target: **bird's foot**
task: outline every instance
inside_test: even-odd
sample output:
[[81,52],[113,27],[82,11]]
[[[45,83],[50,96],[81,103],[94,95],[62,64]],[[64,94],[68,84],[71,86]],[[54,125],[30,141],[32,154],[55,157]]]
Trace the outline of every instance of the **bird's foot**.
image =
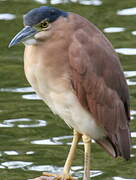
[[57,180],[75,180],[77,179],[72,177],[72,176],[64,174],[60,175],[59,175]]
[[49,178],[50,177],[54,177],[54,180],[76,180],[76,178],[74,178],[71,176],[67,174],[61,174],[63,175],[49,173],[44,172],[43,175],[44,176]]

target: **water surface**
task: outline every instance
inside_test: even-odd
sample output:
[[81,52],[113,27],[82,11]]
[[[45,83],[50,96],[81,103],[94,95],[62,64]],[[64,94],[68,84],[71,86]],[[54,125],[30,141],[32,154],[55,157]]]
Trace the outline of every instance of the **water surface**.
[[[130,90],[131,100],[131,118],[132,144],[131,161],[125,161],[122,159],[114,159],[105,152],[93,141],[92,146],[92,154],[91,167],[92,179],[101,180],[136,180],[136,35],[135,31],[136,29],[136,0],[125,0],[121,1],[117,0],[50,0],[11,0],[0,0],[0,82],[0,180],[27,180],[41,175],[42,171],[45,171],[53,173],[58,173],[62,172],[64,163],[72,140],[72,130],[58,117],[52,114],[49,109],[34,92],[26,80],[23,70],[23,45],[19,45],[10,49],[7,47],[10,40],[22,27],[22,16],[30,9],[38,7],[45,4],[61,8],[67,11],[75,12],[85,17],[91,21],[101,29],[112,43],[120,58]],[[72,166],[71,171],[72,175],[82,179],[83,173],[83,144],[81,141],[78,147],[77,156]]]

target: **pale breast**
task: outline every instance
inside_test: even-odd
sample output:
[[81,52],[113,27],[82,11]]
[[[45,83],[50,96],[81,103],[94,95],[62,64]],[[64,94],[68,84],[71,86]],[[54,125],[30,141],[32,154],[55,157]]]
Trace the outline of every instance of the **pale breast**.
[[50,95],[52,102],[54,105],[56,113],[57,114],[71,127],[82,134],[85,134],[93,138],[94,139],[99,139],[99,138],[104,136],[104,130],[97,126],[91,114],[82,107],[73,91],[66,91],[66,92],[59,94],[58,94],[55,92],[50,92]]
[[55,71],[48,69],[43,68],[40,64],[36,63],[26,63],[26,60],[29,61],[26,57],[25,62],[25,73],[28,80],[31,85],[36,92],[44,101],[49,107],[52,111],[54,113],[58,115],[66,122],[68,126],[74,128],[74,129],[82,134],[86,134],[94,139],[98,139],[104,136],[104,131],[102,128],[98,127],[90,113],[86,110],[84,108],[80,103],[72,87],[69,75],[68,73],[63,73],[61,72],[59,77],[53,76],[53,72],[55,72]]

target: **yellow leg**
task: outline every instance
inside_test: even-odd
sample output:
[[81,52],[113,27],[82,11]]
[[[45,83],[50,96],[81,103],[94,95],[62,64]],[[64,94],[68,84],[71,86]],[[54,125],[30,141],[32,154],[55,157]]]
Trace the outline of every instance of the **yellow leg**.
[[77,131],[74,130],[74,135],[71,147],[66,161],[64,167],[64,172],[63,170],[64,175],[68,175],[70,170],[70,168],[72,164],[72,162],[75,156],[76,151],[76,147],[81,137],[81,133],[80,135]]
[[90,180],[90,160],[91,146],[91,138],[89,136],[83,135],[82,137],[84,144],[84,175],[83,180]]
[[52,177],[56,177],[55,180],[74,180],[74,178],[72,178],[69,174],[70,169],[72,164],[72,162],[75,156],[76,151],[76,147],[81,137],[81,133],[80,135],[77,131],[74,130],[74,134],[72,143],[67,159],[64,166],[63,174],[61,175],[53,174],[44,172],[43,175],[47,177],[54,176]]

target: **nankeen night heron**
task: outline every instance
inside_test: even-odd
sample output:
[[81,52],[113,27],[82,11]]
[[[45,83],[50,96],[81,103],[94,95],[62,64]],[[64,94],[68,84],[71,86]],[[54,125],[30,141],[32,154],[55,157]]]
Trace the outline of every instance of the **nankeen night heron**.
[[[128,88],[126,81],[117,56],[115,53],[111,44],[101,32],[90,22],[79,15],[69,12],[65,12],[56,8],[43,6],[29,11],[24,17],[24,27],[12,40],[9,45],[10,47],[20,42],[25,43],[24,62],[24,67],[26,76],[29,82],[38,95],[41,97],[50,108],[54,114],[59,115],[66,123],[70,127],[74,129],[74,135],[72,145],[67,159],[64,168],[62,179],[70,179],[69,172],[76,149],[76,147],[81,137],[83,138],[85,152],[84,159],[84,180],[90,180],[90,149],[91,139],[93,139],[107,151],[111,155],[114,157],[120,156],[128,160],[130,157],[130,134],[129,130],[130,110]],[[45,174],[46,175],[52,176],[52,174]]]

